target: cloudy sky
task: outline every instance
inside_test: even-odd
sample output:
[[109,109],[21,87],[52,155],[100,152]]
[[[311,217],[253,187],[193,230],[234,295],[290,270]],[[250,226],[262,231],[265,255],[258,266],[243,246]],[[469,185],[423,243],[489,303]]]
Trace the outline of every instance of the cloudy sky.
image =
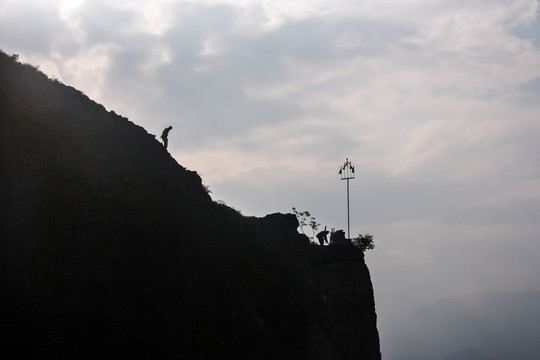
[[81,90],[91,98],[155,134],[172,124],[169,150],[179,163],[200,173],[214,196],[246,214],[260,216],[275,212],[290,212],[292,207],[310,211],[323,226],[347,229],[346,185],[337,175],[347,156],[355,166],[357,178],[351,181],[351,234],[373,233],[377,247],[366,254],[375,289],[383,356],[398,351],[384,340],[392,331],[394,315],[419,304],[485,291],[540,290],[540,60],[540,3],[536,0],[323,0],[304,1],[260,0],[156,1],[131,0],[0,0],[0,47],[7,53],[18,53],[22,61],[38,65],[43,72]]

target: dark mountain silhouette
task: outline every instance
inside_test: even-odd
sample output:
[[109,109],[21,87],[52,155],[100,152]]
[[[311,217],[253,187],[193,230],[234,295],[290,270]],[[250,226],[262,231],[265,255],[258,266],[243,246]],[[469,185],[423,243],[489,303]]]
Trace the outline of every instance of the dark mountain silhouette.
[[179,165],[152,134],[94,102],[75,89],[48,78],[34,67],[17,62],[16,57],[0,53],[1,230],[0,251],[0,338],[3,357],[71,359],[89,358],[274,359],[380,359],[379,344],[371,280],[361,251],[347,243],[324,247],[310,245],[308,239],[297,232],[298,220],[292,214],[272,214],[263,218],[245,217],[225,205],[212,201],[197,174]]

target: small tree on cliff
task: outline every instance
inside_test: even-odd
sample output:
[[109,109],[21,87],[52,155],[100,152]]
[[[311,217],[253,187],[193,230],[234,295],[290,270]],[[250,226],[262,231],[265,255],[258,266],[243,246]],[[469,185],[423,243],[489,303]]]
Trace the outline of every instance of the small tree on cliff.
[[311,228],[312,232],[312,236],[308,236],[308,238],[312,241],[314,240],[315,234],[315,233],[320,225],[316,220],[315,217],[312,216],[309,211],[298,211],[294,206],[292,209],[293,212],[296,216],[298,220],[300,229],[303,234],[307,236],[304,231],[304,226],[308,226]]
[[373,236],[369,234],[364,234],[366,235],[359,234],[359,236],[351,240],[352,244],[358,248],[363,251],[374,249],[375,246],[373,240]]

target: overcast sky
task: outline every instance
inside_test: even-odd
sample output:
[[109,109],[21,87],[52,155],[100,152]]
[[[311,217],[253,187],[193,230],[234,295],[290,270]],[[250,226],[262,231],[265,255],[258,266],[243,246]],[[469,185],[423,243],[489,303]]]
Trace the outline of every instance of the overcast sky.
[[274,212],[290,212],[292,207],[310,211],[323,226],[347,229],[346,186],[337,173],[347,156],[355,166],[357,179],[351,180],[351,234],[373,233],[377,247],[365,254],[374,284],[383,356],[395,350],[384,339],[392,329],[393,315],[416,305],[475,292],[540,290],[540,3],[535,0],[451,0],[243,1],[0,0],[0,47],[6,52],[19,54],[22,61],[38,65],[43,72],[86,93],[89,97],[157,135],[171,124],[169,150],[179,163],[198,172],[213,192],[211,196],[241,210],[244,215],[262,216]]

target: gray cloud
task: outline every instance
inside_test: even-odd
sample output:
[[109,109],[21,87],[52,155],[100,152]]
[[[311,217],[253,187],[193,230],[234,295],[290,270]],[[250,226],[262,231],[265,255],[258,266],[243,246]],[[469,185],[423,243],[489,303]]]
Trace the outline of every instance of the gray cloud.
[[540,78],[535,78],[519,86],[520,90],[525,92],[537,95],[540,94]]
[[16,1],[7,1],[0,5],[0,42],[3,47],[16,49],[20,52],[24,52],[25,54],[48,53],[52,45],[59,38],[63,37],[66,30],[65,25],[60,18],[58,10],[54,5],[37,1],[30,6],[26,4]]
[[[79,8],[77,16],[78,25],[84,34],[84,42],[86,46],[90,46],[101,43],[116,42],[122,43],[129,35],[126,36],[126,32],[138,17],[135,12],[128,10],[119,10],[107,5],[102,1],[87,1]],[[131,39],[134,43],[137,39]]]
[[[115,10],[98,2],[91,2],[81,8],[79,29],[85,34],[85,46],[114,42],[117,46],[110,52],[110,64],[106,78],[105,98],[113,98],[120,94],[131,98],[145,118],[155,117],[157,108],[162,125],[171,122],[190,131],[186,146],[205,146],[217,137],[241,135],[248,136],[250,131],[266,124],[275,124],[331,112],[322,105],[313,109],[303,108],[299,102],[305,90],[281,98],[279,102],[262,98],[254,99],[245,93],[250,86],[267,87],[279,86],[281,80],[294,75],[297,69],[291,67],[289,61],[320,64],[342,58],[354,59],[359,56],[380,56],[384,49],[411,33],[410,29],[374,21],[349,18],[327,21],[319,17],[285,23],[276,29],[258,34],[237,32],[234,27],[239,9],[231,6],[210,6],[178,3],[170,11],[173,25],[160,35],[138,34],[123,31],[138,18],[133,12]],[[161,51],[167,52],[168,60],[146,74],[142,69]],[[204,54],[204,46],[216,46],[216,54]],[[159,95],[149,97],[150,89],[159,89]],[[348,135],[342,133],[334,136],[344,138]],[[124,113],[131,113],[130,109],[125,109]]]
[[522,23],[515,27],[511,28],[511,33],[519,38],[524,39],[529,41],[537,47],[540,47],[540,6],[539,6],[534,20],[524,23]]
[[538,108],[538,104],[540,104],[540,77],[529,80],[525,83],[519,84],[516,87],[515,101],[520,102],[524,107]]

